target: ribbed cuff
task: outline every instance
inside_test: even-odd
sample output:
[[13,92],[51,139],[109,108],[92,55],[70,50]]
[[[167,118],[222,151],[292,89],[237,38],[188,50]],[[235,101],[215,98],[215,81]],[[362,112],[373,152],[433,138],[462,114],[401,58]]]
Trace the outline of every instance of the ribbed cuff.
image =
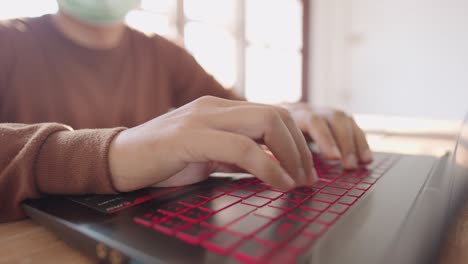
[[48,194],[111,194],[117,192],[113,186],[110,173],[108,158],[109,146],[115,136],[126,128],[113,128],[111,129],[87,129],[72,131],[61,131],[51,134],[42,146],[39,153],[36,163],[36,183],[40,192]]

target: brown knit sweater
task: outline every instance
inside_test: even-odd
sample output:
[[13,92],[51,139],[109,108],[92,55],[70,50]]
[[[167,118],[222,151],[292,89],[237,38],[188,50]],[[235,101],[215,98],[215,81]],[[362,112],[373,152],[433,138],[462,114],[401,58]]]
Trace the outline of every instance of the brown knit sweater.
[[20,206],[21,201],[47,194],[115,193],[109,174],[107,153],[111,139],[125,127],[133,127],[165,113],[172,107],[178,107],[206,94],[226,98],[237,99],[233,93],[225,89],[201,68],[193,58],[181,48],[159,36],[149,37],[128,27],[119,46],[108,50],[94,50],[79,46],[64,36],[53,24],[49,15],[40,18],[6,21],[0,23],[0,222],[18,219],[24,216]]

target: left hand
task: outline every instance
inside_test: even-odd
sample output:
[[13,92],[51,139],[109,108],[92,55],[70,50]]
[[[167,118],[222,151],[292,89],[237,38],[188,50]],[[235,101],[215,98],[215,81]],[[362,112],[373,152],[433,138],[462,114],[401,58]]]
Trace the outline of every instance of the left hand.
[[330,109],[314,109],[306,103],[283,104],[282,106],[289,110],[293,118],[300,129],[314,140],[323,154],[330,159],[340,159],[344,168],[349,169],[357,168],[358,163],[368,163],[372,161],[372,155],[364,133],[352,117],[341,111]]

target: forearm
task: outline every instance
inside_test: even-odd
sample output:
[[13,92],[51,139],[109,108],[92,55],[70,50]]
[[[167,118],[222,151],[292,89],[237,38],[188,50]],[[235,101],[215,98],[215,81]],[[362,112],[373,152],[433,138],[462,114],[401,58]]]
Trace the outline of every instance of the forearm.
[[114,136],[123,129],[81,130],[73,131],[67,126],[54,123],[45,123],[33,125],[11,124],[0,124],[0,144],[1,148],[0,157],[0,222],[18,219],[25,217],[19,204],[24,200],[38,197],[42,194],[74,194],[97,193],[115,193],[110,177],[107,158],[109,145]]

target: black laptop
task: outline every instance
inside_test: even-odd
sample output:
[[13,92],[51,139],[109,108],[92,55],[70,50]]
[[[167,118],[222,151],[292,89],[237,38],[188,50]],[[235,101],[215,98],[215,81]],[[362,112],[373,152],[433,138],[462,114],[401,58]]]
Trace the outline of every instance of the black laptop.
[[218,174],[201,183],[183,187],[169,188],[148,188],[134,192],[115,195],[67,196],[52,196],[24,202],[24,209],[31,218],[49,228],[71,245],[103,262],[118,263],[353,263],[429,263],[437,256],[439,244],[447,222],[454,213],[467,190],[468,127],[466,121],[454,145],[454,151],[441,157],[400,155],[375,152],[375,162],[353,171],[343,170],[339,163],[323,159],[319,153],[314,152],[313,157],[320,180],[311,186],[297,188],[288,192],[280,191],[247,174]]

